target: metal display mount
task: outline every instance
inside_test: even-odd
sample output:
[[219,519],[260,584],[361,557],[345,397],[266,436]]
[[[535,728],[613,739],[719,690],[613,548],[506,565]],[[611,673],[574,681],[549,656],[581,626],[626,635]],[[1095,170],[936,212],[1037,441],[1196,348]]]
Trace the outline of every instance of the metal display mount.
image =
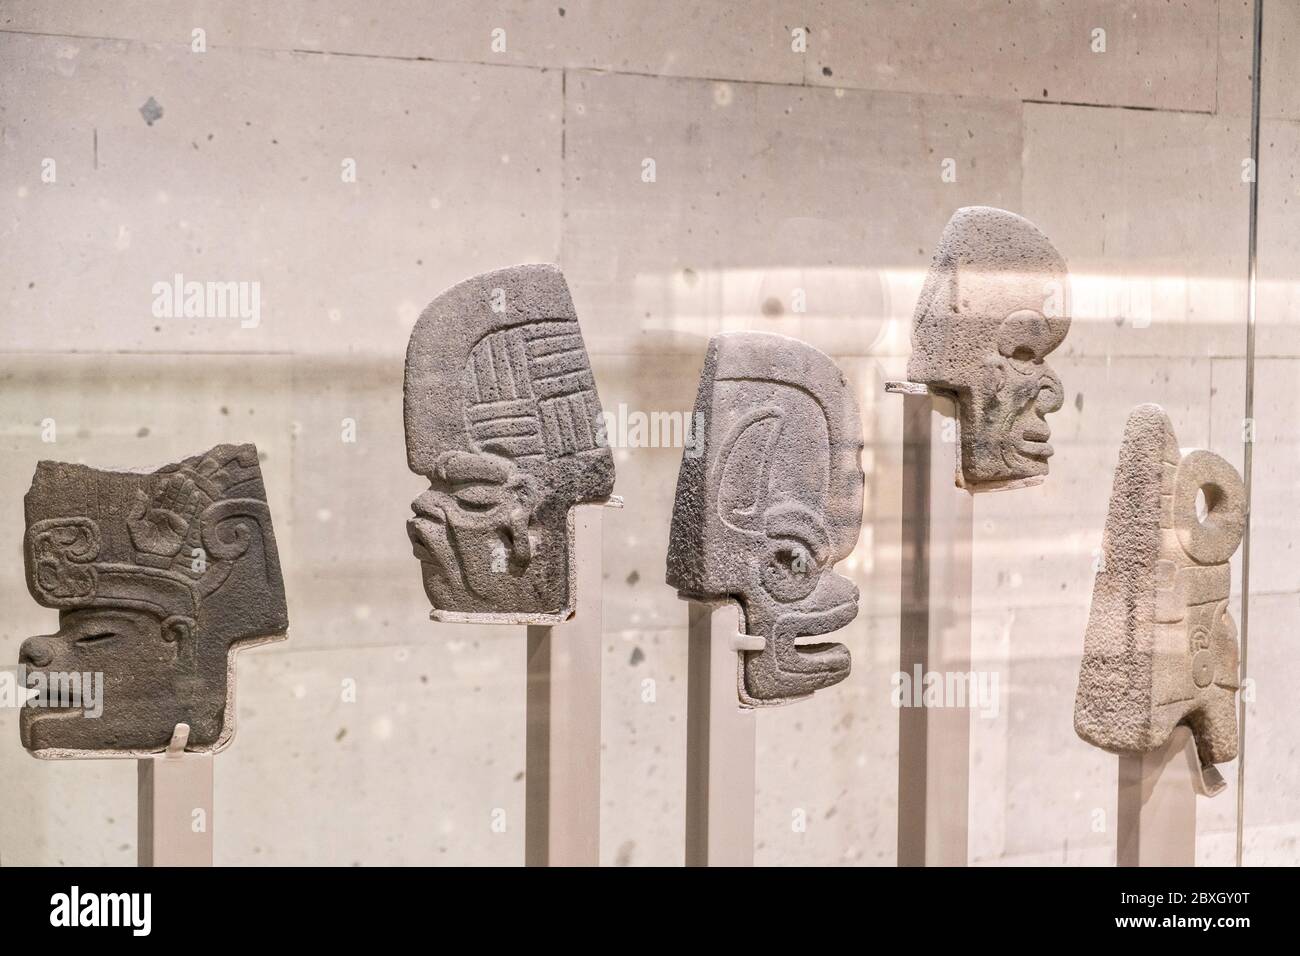
[[1196,861],[1196,802],[1198,794],[1210,794],[1222,788],[1223,782],[1217,771],[1207,774],[1201,767],[1194,740],[1188,728],[1180,724],[1162,747],[1144,755],[1119,755],[1116,834],[1116,865],[1123,867],[1169,866],[1194,866]]
[[[969,672],[971,660],[971,621],[973,494],[960,485],[960,435],[955,396],[914,383],[888,382],[885,391],[902,395],[904,403],[902,488],[901,591],[899,669],[914,680],[932,672]],[[899,709],[897,864],[901,866],[967,866],[970,752],[970,713],[966,707],[938,708],[906,706]]]
[[688,684],[685,861],[687,866],[752,866],[754,854],[756,745],[756,709],[741,706],[738,692],[740,651],[762,650],[765,639],[742,633],[740,607],[732,601],[712,602],[689,600]]
[[137,762],[138,801],[137,806],[138,843],[138,866],[200,867],[213,865],[213,754],[209,752],[189,752],[185,750],[190,730],[187,724],[177,724],[167,749],[161,753],[138,757]]
[[567,622],[527,626],[526,758],[525,781],[525,866],[599,866],[600,835],[601,700],[603,625],[603,519],[607,508],[622,508],[622,498],[612,497],[606,501],[576,504],[570,512],[576,593],[573,616]]

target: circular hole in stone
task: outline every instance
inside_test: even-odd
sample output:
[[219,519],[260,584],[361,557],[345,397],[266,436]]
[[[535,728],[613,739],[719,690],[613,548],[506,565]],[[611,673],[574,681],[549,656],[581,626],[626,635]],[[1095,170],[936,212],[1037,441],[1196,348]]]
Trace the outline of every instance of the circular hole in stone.
[[1214,485],[1207,484],[1202,486],[1197,493],[1195,505],[1198,522],[1204,523],[1208,516],[1219,504],[1223,496],[1221,489]]

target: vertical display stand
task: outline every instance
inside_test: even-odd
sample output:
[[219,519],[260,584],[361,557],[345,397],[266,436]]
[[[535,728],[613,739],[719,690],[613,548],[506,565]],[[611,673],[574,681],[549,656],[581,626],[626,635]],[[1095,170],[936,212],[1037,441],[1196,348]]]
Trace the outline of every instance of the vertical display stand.
[[1196,861],[1196,803],[1201,774],[1194,741],[1187,727],[1178,726],[1162,748],[1143,755],[1124,755],[1119,757],[1117,816],[1117,865],[1122,867],[1169,866],[1194,866]]
[[599,866],[600,822],[601,677],[603,628],[603,519],[606,509],[622,507],[621,499],[612,498],[607,502],[580,504],[572,509],[573,538],[570,553],[576,569],[575,615],[563,624],[527,626],[526,762],[525,781],[525,866]]
[[168,866],[181,867],[212,866],[213,859],[213,753],[186,753],[189,729],[187,724],[177,724],[166,752],[137,758],[138,800],[138,865],[142,867]]
[[685,864],[689,866],[753,866],[755,822],[756,710],[739,706],[739,650],[762,650],[763,639],[742,634],[740,608],[733,602],[704,602],[689,600],[689,614]]
[[971,551],[974,496],[955,484],[959,437],[954,398],[913,383],[886,383],[887,391],[901,393],[904,404],[900,643],[900,671],[908,676],[913,696],[899,711],[897,864],[901,866],[966,866],[968,849],[968,793],[970,754],[969,710],[965,707],[917,707],[927,674],[969,673],[971,658]]

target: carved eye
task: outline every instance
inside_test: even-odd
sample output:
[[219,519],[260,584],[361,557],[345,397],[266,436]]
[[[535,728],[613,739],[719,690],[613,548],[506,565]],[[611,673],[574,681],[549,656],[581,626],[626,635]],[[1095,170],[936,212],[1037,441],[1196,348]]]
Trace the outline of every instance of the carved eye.
[[1005,357],[1023,361],[1037,361],[1054,349],[1065,332],[1059,328],[1060,322],[1055,328],[1046,315],[1031,309],[1022,309],[1012,313],[1003,320],[996,333],[998,351]]
[[452,493],[460,507],[467,511],[476,512],[488,512],[500,505],[506,498],[506,491],[500,484],[482,483],[468,483],[452,486]]
[[74,642],[78,646],[89,646],[102,643],[111,640],[117,636],[115,632],[109,631],[96,631],[79,638]]
[[762,581],[769,593],[780,602],[787,603],[801,600],[811,594],[815,588],[822,569],[808,544],[795,538],[782,537],[768,539],[769,559],[762,572]]

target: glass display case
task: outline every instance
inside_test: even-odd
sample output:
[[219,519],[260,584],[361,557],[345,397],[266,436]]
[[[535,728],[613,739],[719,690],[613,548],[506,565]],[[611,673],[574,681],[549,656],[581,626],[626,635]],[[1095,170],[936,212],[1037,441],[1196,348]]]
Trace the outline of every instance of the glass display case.
[[[763,865],[1112,865],[1125,862],[1126,794],[1155,768],[1088,744],[1076,730],[1076,696],[1128,416],[1146,402],[1163,407],[1182,453],[1206,448],[1241,475],[1243,542],[1226,557],[1241,690],[1226,689],[1237,748],[1213,797],[1180,776],[1172,859],[1202,865],[1300,863],[1299,702],[1290,630],[1299,600],[1296,407],[1300,350],[1300,4],[1288,2],[879,2],[452,4],[330,2],[149,4],[11,0],[0,6],[0,290],[0,528],[6,706],[0,708],[0,860],[7,864],[131,865],[137,861],[137,769],[129,759],[32,759],[20,735],[21,649],[85,603],[41,601],[31,488],[41,460],[144,472],[231,444],[259,474],[288,616],[286,638],[234,656],[225,734],[192,728],[191,751],[222,743],[211,763],[216,865],[513,865],[525,862],[529,825],[581,829],[592,862],[616,867],[686,863],[701,775],[735,757],[753,788],[716,789],[712,826],[737,795],[742,861]],[[567,572],[588,575],[573,622],[439,617],[407,529],[413,503],[440,481],[462,487],[444,458],[417,469],[410,424],[461,412],[437,390],[489,354],[479,402],[521,400],[499,377],[506,350],[472,355],[456,321],[432,329],[421,347],[451,355],[403,419],[412,335],[427,305],[467,279],[525,263],[555,263],[572,302],[600,427],[622,503],[579,527]],[[791,639],[842,643],[852,667],[810,695],[749,711],[737,739],[721,723],[745,702],[745,658],[775,644],[732,642],[710,670],[691,645],[736,625],[710,619],[666,581],[678,484],[724,407],[703,402],[716,335],[771,332],[810,345],[841,374],[860,429],[830,427],[829,450],[861,440],[861,523],[831,564],[857,591],[857,613],[829,636]],[[1051,365],[1060,388],[1037,483],[958,488],[953,466],[980,419],[940,408],[919,440],[916,400],[886,385],[911,380],[946,225],[969,206],[1014,212],[1060,256],[1061,313],[955,345],[979,380],[1010,361]],[[88,491],[52,493],[51,515],[131,521],[135,490]],[[578,822],[528,792],[571,771],[599,785]],[[701,687],[738,659],[740,698],[700,730]],[[819,370],[787,350],[764,366],[797,395],[817,394]],[[553,669],[582,635],[595,653],[538,697],[539,652]],[[838,487],[814,454],[789,453],[771,474]],[[756,457],[715,471],[724,497],[755,477]],[[979,387],[949,377],[937,396],[979,402]],[[251,591],[205,627],[263,607]],[[162,676],[145,697],[190,693],[193,685]],[[994,259],[1022,249],[1012,232],[986,241]],[[275,609],[230,641],[277,632]],[[527,337],[499,341],[532,361],[546,350]],[[548,547],[519,520],[509,548]],[[539,758],[538,719],[586,723],[552,731]],[[951,657],[916,656],[918,626]],[[758,515],[761,495],[723,505],[723,514]],[[768,395],[752,402],[795,420],[794,407]],[[531,319],[569,319],[550,298]],[[933,670],[946,693],[916,693]]]

